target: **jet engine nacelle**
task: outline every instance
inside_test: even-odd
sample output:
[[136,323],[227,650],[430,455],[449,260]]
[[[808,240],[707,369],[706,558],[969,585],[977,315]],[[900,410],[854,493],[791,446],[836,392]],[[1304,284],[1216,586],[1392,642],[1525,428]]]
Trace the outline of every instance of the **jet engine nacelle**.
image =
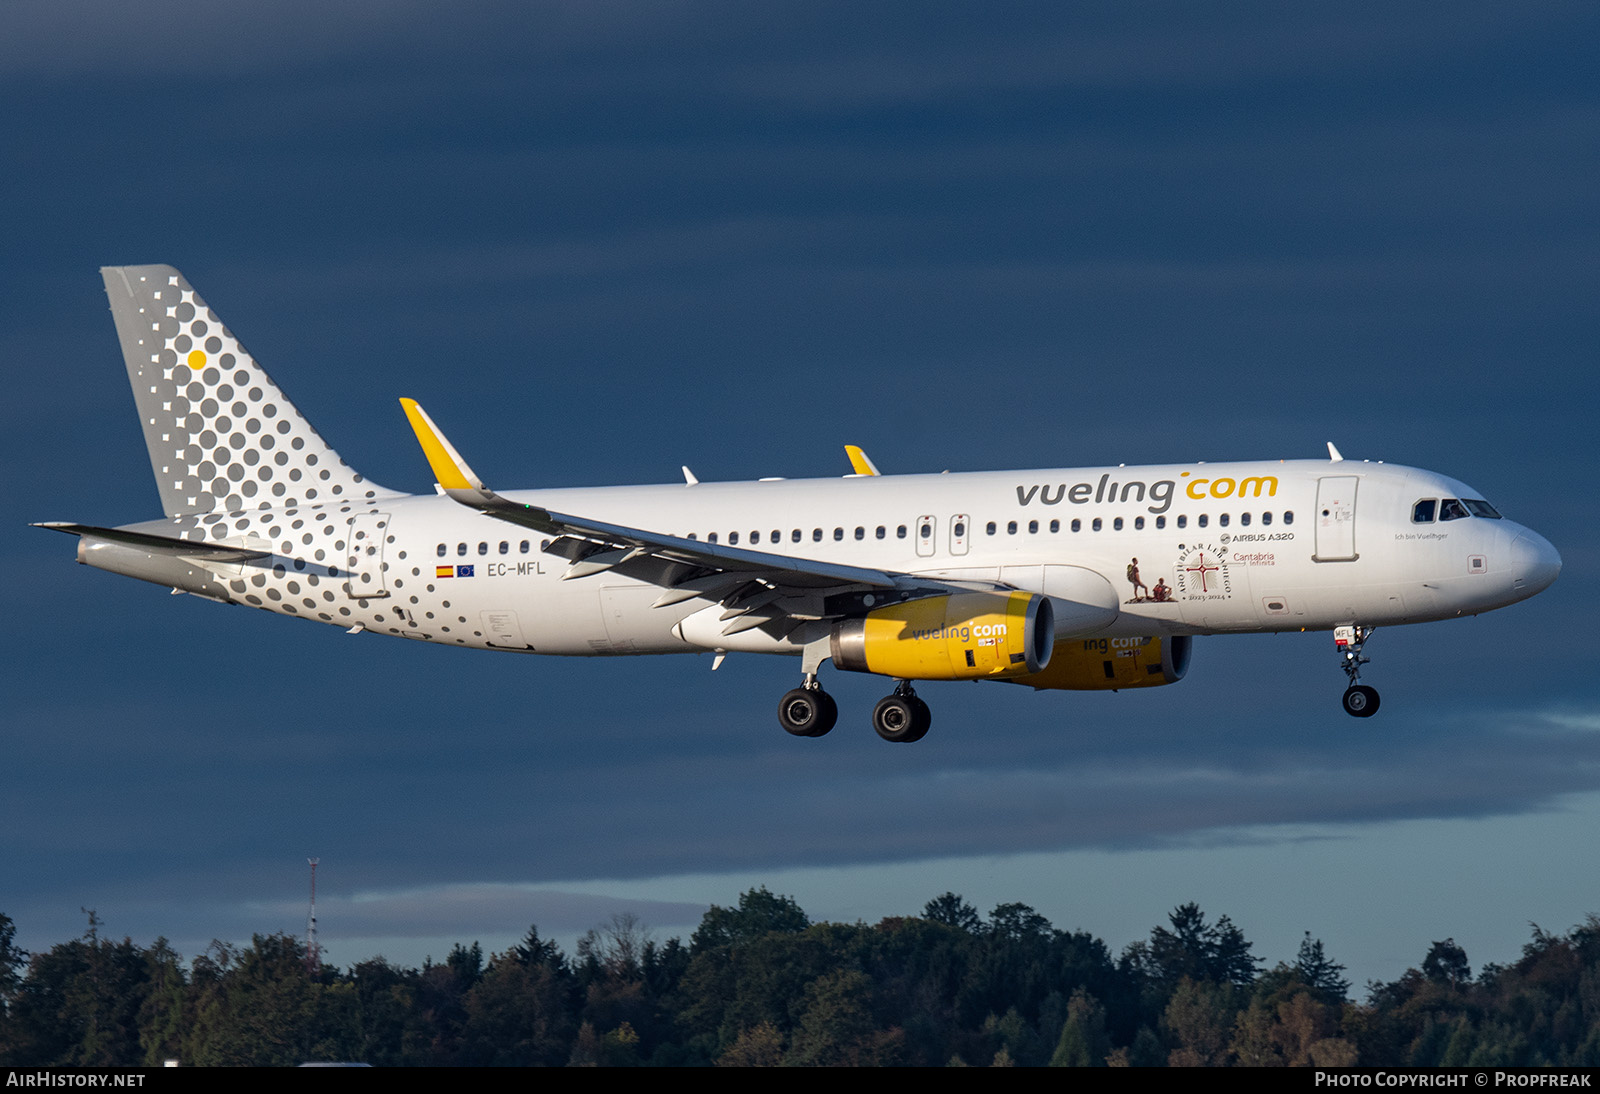
[[837,625],[831,634],[831,657],[836,668],[914,680],[1010,679],[1041,671],[1050,664],[1054,645],[1054,618],[1049,599],[1029,592],[974,592],[922,598],[885,607]]
[[1192,637],[1185,635],[1160,637],[1105,637],[1068,641],[1058,644],[1046,668],[1040,672],[1011,678],[1008,682],[1030,686],[1037,689],[1082,690],[1114,690],[1170,684],[1182,679],[1188,668],[1192,650]]

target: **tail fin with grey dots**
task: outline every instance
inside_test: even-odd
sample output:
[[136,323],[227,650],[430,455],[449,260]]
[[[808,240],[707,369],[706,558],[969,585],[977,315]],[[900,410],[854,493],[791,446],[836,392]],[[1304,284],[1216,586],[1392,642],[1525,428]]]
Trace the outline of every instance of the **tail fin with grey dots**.
[[364,479],[329,446],[175,268],[163,265],[104,267],[102,273],[165,513],[170,517],[378,498],[396,494]]

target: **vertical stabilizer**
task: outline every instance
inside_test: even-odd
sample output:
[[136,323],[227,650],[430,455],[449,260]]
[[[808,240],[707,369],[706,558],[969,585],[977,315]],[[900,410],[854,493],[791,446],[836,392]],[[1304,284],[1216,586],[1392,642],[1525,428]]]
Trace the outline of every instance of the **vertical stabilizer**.
[[392,495],[346,465],[174,268],[164,265],[104,267],[102,273],[163,507],[168,516],[370,499]]

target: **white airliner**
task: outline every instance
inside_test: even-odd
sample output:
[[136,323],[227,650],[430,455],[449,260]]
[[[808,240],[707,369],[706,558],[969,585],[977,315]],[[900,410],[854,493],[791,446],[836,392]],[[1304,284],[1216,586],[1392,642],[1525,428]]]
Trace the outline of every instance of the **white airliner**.
[[1285,461],[897,476],[881,475],[859,449],[849,449],[856,474],[834,479],[700,484],[686,467],[684,484],[495,493],[483,484],[416,402],[401,400],[437,481],[436,494],[410,495],[376,486],[344,463],[173,267],[137,266],[102,270],[166,518],[117,528],[58,523],[43,525],[79,536],[78,561],[211,599],[383,634],[480,649],[583,656],[742,651],[798,655],[804,682],[781,699],[780,724],[797,737],[830,731],[838,710],[817,679],[823,662],[896,680],[871,719],[883,739],[914,742],[926,733],[931,717],[912,680],[993,680],[1045,689],[1121,689],[1174,683],[1186,673],[1193,635],[1331,630],[1349,686],[1342,703],[1352,716],[1373,715],[1379,695],[1359,681],[1363,644],[1376,626],[1447,619],[1502,607],[1532,596],[1554,582],[1562,561],[1547,540],[1502,516],[1470,486],[1429,471],[1342,459]]

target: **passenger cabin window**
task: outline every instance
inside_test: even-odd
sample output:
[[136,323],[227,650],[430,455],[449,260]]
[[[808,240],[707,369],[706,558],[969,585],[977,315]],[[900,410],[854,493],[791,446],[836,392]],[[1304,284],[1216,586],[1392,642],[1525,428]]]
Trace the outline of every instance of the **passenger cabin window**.
[[1009,521],[1007,528],[1007,532],[1012,535],[1016,534],[1018,529],[1018,525],[1016,521]]
[[718,541],[718,534],[714,532],[707,534],[707,542],[715,545]]
[[1187,515],[1178,515],[1176,523],[1176,527],[1179,529],[1184,529],[1187,525]]
[[1292,525],[1294,520],[1294,515],[1292,511],[1286,511],[1283,515],[1283,523],[1286,525]]
[[898,539],[903,539],[907,537],[907,526],[902,524],[897,527],[896,535]]
[[1102,530],[1103,522],[1101,518],[1094,518],[1091,526],[1093,531],[1098,532]]
[[833,537],[835,541],[842,541],[844,537],[844,530],[841,526],[834,529]]
[[876,526],[875,536],[878,540],[882,540],[886,538],[887,531],[885,526]]
[[1201,528],[1207,527],[1209,520],[1208,515],[1202,514],[1197,517],[1197,526]]
[[1113,529],[1117,531],[1122,531],[1124,522],[1122,517],[1116,517],[1113,522]]
[[1268,511],[1262,514],[1262,525],[1272,525],[1272,513]]
[[499,545],[499,553],[504,555],[509,553],[509,541],[501,541]]
[[438,557],[446,557],[447,553],[447,545],[443,543],[440,543],[437,548],[437,553]]
[[823,531],[820,527],[813,529],[812,538],[814,542],[820,543],[823,538]]
[[731,545],[737,545],[739,542],[739,534],[737,531],[729,532],[728,539],[728,543]]
[[862,526],[858,526],[855,530],[854,536],[857,541],[865,539],[865,528]]
[[1031,520],[1028,525],[1028,532],[1031,534],[1037,534],[1039,528],[1039,524],[1037,520]]
[[1224,527],[1228,527],[1230,520],[1230,516],[1228,513],[1224,513],[1219,516],[1219,526]]
[[796,528],[791,531],[791,540],[795,543],[800,543],[802,539],[802,530]]
[[1049,531],[1053,534],[1059,533],[1060,529],[1060,522],[1057,518],[1050,521]]
[[460,542],[457,546],[457,552],[458,556],[466,556],[468,549],[466,542]]
[[1251,523],[1251,514],[1247,512],[1242,514],[1241,515],[1240,520],[1241,526],[1249,526]]
[[992,521],[987,523],[986,528],[986,534],[992,536],[996,534],[997,530],[997,523]]
[[527,554],[530,550],[530,542],[526,540],[520,542],[519,549],[521,554]]
[[1436,499],[1425,499],[1417,502],[1414,507],[1412,517],[1413,523],[1430,523],[1434,521],[1437,503]]
[[1157,516],[1155,522],[1155,527],[1159,530],[1164,529],[1166,525],[1166,517],[1164,516]]
[[478,553],[480,556],[488,554],[488,545],[486,541],[481,541],[478,545]]
[[1145,518],[1142,516],[1135,518],[1134,525],[1135,530],[1143,530],[1145,526]]
[[1072,532],[1076,533],[1081,531],[1082,527],[1082,523],[1080,519],[1072,519],[1070,527]]

